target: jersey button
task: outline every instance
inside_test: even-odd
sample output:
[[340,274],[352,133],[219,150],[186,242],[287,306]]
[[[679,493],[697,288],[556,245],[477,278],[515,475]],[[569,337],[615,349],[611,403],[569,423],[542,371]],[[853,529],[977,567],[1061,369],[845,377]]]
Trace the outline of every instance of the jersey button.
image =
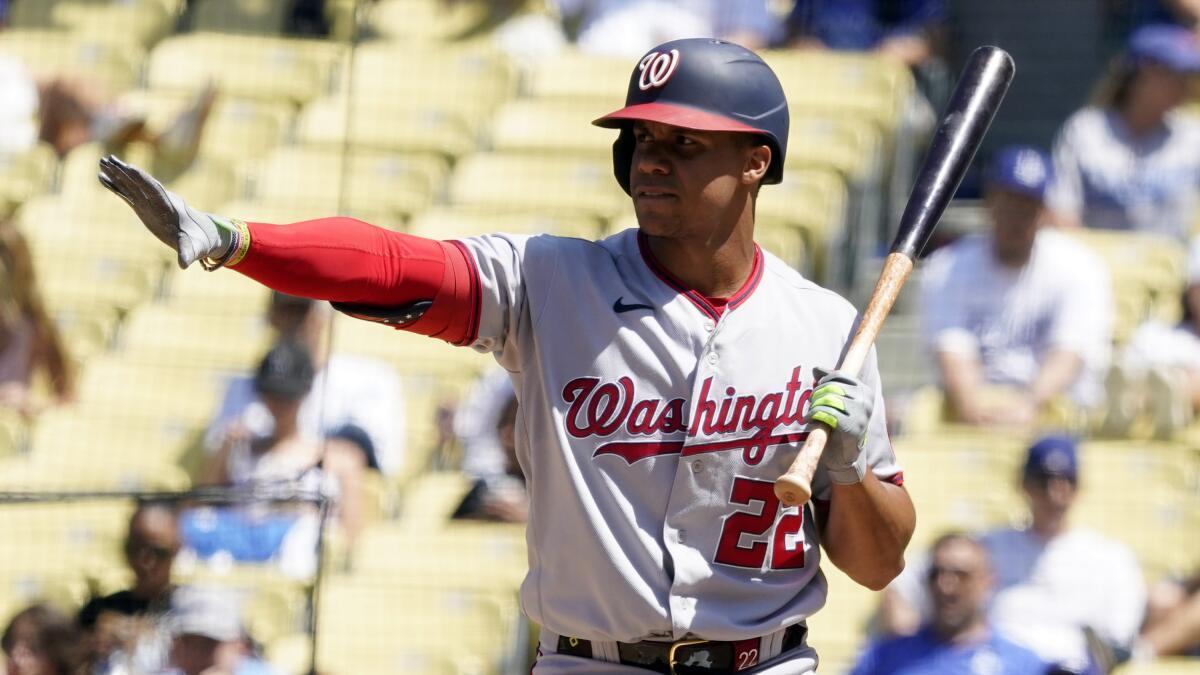
[[716,365],[719,361],[719,355],[715,352],[710,352],[707,358],[709,364]]
[[702,460],[696,459],[691,464],[691,468],[694,473],[700,473],[704,469]]
[[686,531],[682,529],[677,531],[677,539],[680,544],[686,543]]
[[704,322],[704,329],[709,332],[713,331],[716,325],[715,322],[710,319]]

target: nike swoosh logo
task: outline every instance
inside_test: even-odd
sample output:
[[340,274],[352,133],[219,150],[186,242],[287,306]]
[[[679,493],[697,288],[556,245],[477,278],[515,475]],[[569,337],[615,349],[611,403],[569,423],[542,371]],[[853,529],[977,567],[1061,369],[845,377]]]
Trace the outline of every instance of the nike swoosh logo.
[[654,307],[644,304],[623,304],[623,296],[621,296],[613,304],[612,308],[615,313],[623,313],[635,310],[646,310],[653,311]]

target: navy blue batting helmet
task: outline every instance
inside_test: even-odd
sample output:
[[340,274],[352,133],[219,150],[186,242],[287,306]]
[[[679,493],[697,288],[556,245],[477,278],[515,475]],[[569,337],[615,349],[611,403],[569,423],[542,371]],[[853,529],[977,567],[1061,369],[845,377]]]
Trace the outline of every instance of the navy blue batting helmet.
[[761,135],[772,151],[772,161],[762,182],[767,185],[781,182],[788,135],[789,117],[786,99],[780,82],[769,66],[754,52],[733,43],[709,38],[690,38],[664,43],[654,48],[640,59],[630,78],[625,107],[594,121],[597,126],[622,130],[613,147],[614,173],[621,187],[629,194],[634,139],[630,128],[634,120],[652,121],[695,130],[742,132]]

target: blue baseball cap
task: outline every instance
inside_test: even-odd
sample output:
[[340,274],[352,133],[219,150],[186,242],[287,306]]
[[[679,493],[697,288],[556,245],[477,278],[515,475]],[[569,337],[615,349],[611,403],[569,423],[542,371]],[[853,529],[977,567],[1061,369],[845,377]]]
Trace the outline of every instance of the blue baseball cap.
[[986,181],[991,185],[1040,200],[1044,197],[1052,176],[1051,162],[1048,156],[1042,151],[1030,146],[1009,146],[998,151],[994,157],[986,174]]
[[1130,39],[1128,50],[1130,59],[1135,62],[1151,61],[1159,63],[1173,70],[1186,73],[1200,73],[1200,44],[1195,33],[1190,30],[1179,26],[1167,24],[1154,24],[1145,26],[1135,31]]
[[1023,476],[1027,478],[1034,477],[1061,477],[1073,482],[1078,480],[1078,462],[1077,443],[1074,438],[1066,436],[1047,436],[1038,440],[1030,447],[1023,469]]

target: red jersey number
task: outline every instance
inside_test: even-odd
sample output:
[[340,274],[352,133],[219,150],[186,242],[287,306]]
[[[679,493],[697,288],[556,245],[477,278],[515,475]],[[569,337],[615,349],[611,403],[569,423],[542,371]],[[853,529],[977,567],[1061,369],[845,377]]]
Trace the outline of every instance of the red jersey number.
[[803,509],[780,517],[768,544],[768,540],[753,540],[746,546],[741,545],[743,534],[756,539],[767,533],[775,522],[781,508],[771,482],[738,477],[734,481],[730,499],[731,504],[747,506],[750,510],[739,510],[725,519],[714,559],[715,563],[751,569],[762,569],[769,551],[771,555],[770,569],[801,569],[804,565]]

